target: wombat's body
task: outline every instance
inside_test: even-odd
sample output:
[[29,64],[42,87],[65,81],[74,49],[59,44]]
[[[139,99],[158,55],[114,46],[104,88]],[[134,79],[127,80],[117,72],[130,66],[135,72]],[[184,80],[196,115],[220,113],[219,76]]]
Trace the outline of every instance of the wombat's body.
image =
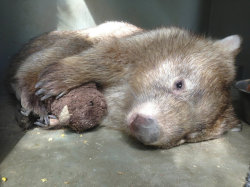
[[[216,138],[231,128],[237,125],[238,121],[235,117],[230,101],[230,87],[235,75],[234,60],[240,45],[240,38],[236,36],[231,36],[221,40],[212,40],[192,35],[187,31],[176,28],[163,28],[150,31],[145,31],[130,24],[115,22],[110,22],[88,30],[63,32],[59,31],[44,35],[32,41],[20,53],[14,60],[18,65],[13,77],[13,87],[26,113],[32,112],[44,117],[48,114],[40,99],[45,100],[49,97],[58,95],[87,82],[96,82],[102,87],[108,106],[108,114],[103,121],[104,125],[125,129],[143,143],[167,148],[187,142],[194,142]],[[102,27],[108,26],[108,30],[103,31]]]

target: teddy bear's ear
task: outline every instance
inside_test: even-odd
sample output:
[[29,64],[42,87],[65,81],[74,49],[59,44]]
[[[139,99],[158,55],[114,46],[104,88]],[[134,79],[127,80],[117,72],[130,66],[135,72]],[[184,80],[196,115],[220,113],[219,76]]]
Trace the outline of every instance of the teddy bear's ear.
[[215,44],[216,45],[222,49],[223,51],[231,53],[235,55],[237,55],[239,51],[242,39],[241,38],[239,35],[233,35],[229,36],[223,39],[219,40],[216,41]]

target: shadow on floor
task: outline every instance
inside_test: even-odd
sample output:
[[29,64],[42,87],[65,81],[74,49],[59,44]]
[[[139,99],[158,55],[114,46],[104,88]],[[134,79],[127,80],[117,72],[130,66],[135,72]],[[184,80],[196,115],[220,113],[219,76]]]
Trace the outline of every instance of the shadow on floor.
[[0,143],[1,147],[0,156],[0,164],[4,159],[11,151],[21,138],[24,136],[25,132],[22,131],[19,127],[15,118],[16,107],[17,105],[16,101],[1,87],[2,88],[0,94]]

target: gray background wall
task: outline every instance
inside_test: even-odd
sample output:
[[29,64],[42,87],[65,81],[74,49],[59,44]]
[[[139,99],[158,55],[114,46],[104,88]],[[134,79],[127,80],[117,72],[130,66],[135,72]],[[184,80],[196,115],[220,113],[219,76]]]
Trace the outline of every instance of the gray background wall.
[[237,79],[250,79],[250,0],[212,0],[211,7],[209,26],[209,35],[216,37],[223,37],[232,34],[238,34],[242,36],[243,40],[242,48],[237,60],[238,74]]
[[127,21],[145,28],[152,28],[162,26],[174,25],[186,28],[198,33],[203,33],[217,37],[224,37],[228,35],[238,33],[242,35],[244,40],[243,49],[240,55],[238,64],[239,68],[238,79],[246,78],[250,78],[250,56],[249,52],[250,42],[250,0],[202,0],[147,0],[55,0],[2,0],[0,8],[0,68],[1,80],[7,68],[9,58],[21,48],[21,46],[31,38],[45,32],[53,30],[80,29],[90,27],[108,20],[118,20]]

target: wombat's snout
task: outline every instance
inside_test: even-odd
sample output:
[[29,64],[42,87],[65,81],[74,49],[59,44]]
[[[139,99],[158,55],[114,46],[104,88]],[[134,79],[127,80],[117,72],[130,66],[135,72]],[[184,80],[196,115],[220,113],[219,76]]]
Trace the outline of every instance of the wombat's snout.
[[146,144],[149,144],[154,142],[158,140],[160,133],[159,125],[158,124],[156,120],[151,117],[140,115],[142,114],[134,114],[131,120],[129,125],[131,133],[140,141]]

